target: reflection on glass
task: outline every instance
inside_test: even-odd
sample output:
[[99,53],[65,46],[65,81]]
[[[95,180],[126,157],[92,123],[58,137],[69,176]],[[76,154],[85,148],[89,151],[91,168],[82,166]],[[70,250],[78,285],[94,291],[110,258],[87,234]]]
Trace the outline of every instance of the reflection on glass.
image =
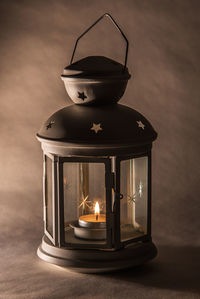
[[46,156],[46,182],[45,186],[46,190],[45,189],[46,205],[46,229],[51,236],[53,236],[53,209],[52,204],[53,206],[52,199],[52,163],[51,159]]
[[121,161],[121,181],[120,192],[123,196],[120,207],[120,227],[121,241],[125,241],[131,239],[136,238],[145,234],[146,234],[147,230],[147,175],[148,161],[148,157],[142,157],[133,159]]
[[98,163],[81,163],[69,162],[64,164],[63,183],[64,193],[64,211],[65,233],[65,242],[69,243],[90,244],[94,242],[101,244],[105,243],[106,235],[106,219],[105,182],[105,168],[104,164]]

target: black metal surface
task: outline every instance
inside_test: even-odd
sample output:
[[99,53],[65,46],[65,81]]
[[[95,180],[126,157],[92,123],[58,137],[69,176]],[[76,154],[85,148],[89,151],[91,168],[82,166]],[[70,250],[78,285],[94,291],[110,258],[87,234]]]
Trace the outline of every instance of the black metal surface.
[[[71,60],[70,65],[65,68],[61,77],[64,83],[67,92],[69,96],[75,104],[82,105],[106,105],[110,104],[117,103],[123,95],[127,85],[127,83],[131,76],[130,75],[126,66],[127,62],[128,48],[128,41],[126,37],[115,21],[112,16],[106,13],[102,16],[93,24],[82,34],[78,38],[75,44]],[[113,23],[122,35],[126,42],[126,49],[124,65],[105,57],[101,56],[90,56],[80,60],[73,63],[73,59],[76,49],[79,40],[105,16],[107,16]],[[50,121],[46,126],[47,129],[51,127],[54,122]]]
[[150,240],[146,242],[141,242],[135,243],[120,250],[113,251],[103,250],[91,250],[87,249],[83,250],[71,250],[55,247],[50,244],[46,238],[43,238],[42,243],[38,249],[37,253],[39,257],[45,261],[64,267],[77,272],[88,273],[93,273],[108,272],[140,265],[145,263],[154,258],[157,254],[157,250],[154,244]]
[[[141,114],[135,110],[123,105],[117,104],[113,105],[93,107],[91,106],[84,107],[86,106],[71,105],[60,110],[55,113],[46,121],[38,132],[37,136],[43,139],[69,143],[73,143],[77,145],[97,146],[104,145],[122,146],[127,144],[135,146],[149,144],[156,139],[157,134],[147,119]],[[47,129],[47,125],[52,122],[54,122],[53,126]],[[144,126],[143,129],[137,122],[141,122]]]
[[130,75],[127,67],[124,71],[124,65],[109,58],[102,56],[88,56],[64,68],[63,73],[61,76],[62,78],[81,79],[85,78],[86,79],[113,79],[130,79]]
[[106,196],[106,220],[107,238],[107,242],[108,248],[112,248],[112,210],[112,201],[111,203],[112,197],[112,186],[111,182],[108,178],[111,173],[111,161],[112,160],[108,159],[107,160],[105,163],[105,178]]
[[124,71],[126,68],[128,54],[128,50],[129,44],[128,40],[123,32],[119,26],[110,14],[106,13],[103,15],[98,19],[88,28],[77,38],[72,55],[71,59],[70,64],[72,64],[75,53],[77,46],[78,43],[81,38],[89,31],[99,22],[105,17],[108,17],[112,22],[121,34],[125,40],[126,42],[126,49],[124,63]]
[[63,183],[63,163],[61,159],[62,158],[59,158],[58,165],[58,182],[59,186],[58,193],[58,239],[59,247],[65,246],[64,245],[64,240],[65,236],[64,229],[64,200]]
[[53,221],[54,239],[54,244],[57,245],[58,245],[58,210],[58,183],[57,176],[58,178],[57,168],[58,158],[54,154],[52,163],[53,171],[52,175],[53,189]]
[[119,145],[113,144],[96,144],[90,145],[82,144],[68,143],[57,141],[49,140],[41,138],[38,137],[38,140],[42,143],[42,147],[43,151],[47,152],[51,152],[53,154],[60,156],[74,156],[97,157],[120,156],[125,156],[129,154],[141,155],[145,153],[152,148],[152,143],[138,145],[130,144],[131,143],[123,144],[117,144]]
[[120,237],[120,163],[116,157],[115,162],[115,197],[114,214],[114,242],[113,246],[117,249],[124,246],[121,244]]
[[113,74],[100,77],[94,77],[90,78],[84,77],[79,78],[74,76],[75,77],[66,76],[62,75],[61,77],[64,83],[67,92],[72,101],[76,104],[85,106],[92,105],[92,106],[96,105],[108,105],[116,103],[120,100],[124,93],[130,76],[128,73],[121,74],[117,73],[118,74]]
[[152,170],[151,169],[151,151],[149,151],[148,156],[148,194],[147,211],[147,233],[150,238],[151,236],[151,222],[152,212],[151,195],[152,182],[151,175]]

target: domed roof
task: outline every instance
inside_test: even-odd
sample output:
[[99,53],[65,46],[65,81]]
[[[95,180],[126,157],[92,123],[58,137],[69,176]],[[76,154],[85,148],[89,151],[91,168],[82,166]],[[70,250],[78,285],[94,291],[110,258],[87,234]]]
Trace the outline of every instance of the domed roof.
[[151,144],[156,138],[157,134],[147,119],[137,111],[126,106],[118,104],[102,106],[95,107],[89,106],[71,105],[60,110],[53,114],[42,126],[37,135],[42,142],[46,140],[57,141],[58,146],[62,143],[70,143],[82,145],[87,145],[88,147],[104,145],[121,146],[129,144],[135,146],[147,144]]
[[86,78],[90,77],[94,78],[95,77],[101,77],[114,76],[114,77],[118,76],[126,78],[129,78],[130,76],[128,69],[123,67],[125,66],[109,58],[102,56],[88,56],[66,67],[63,71],[62,77],[77,77],[82,78],[82,77]]

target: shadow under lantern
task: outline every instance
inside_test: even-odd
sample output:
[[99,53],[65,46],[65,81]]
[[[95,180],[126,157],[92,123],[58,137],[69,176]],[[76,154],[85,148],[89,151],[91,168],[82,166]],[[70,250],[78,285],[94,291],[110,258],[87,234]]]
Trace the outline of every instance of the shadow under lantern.
[[[114,20],[108,13],[100,18],[77,39],[70,65],[64,69],[62,76],[67,92],[75,104],[64,108],[53,114],[44,124],[37,135],[44,153],[44,236],[37,252],[39,257],[45,261],[77,271],[84,272],[105,272],[135,266],[146,262],[156,256],[157,250],[151,239],[151,152],[152,142],[156,139],[157,135],[148,120],[138,112],[126,106],[117,103],[123,94],[130,76],[126,65],[128,50],[128,42],[124,34]],[[126,43],[126,52],[124,65],[103,56],[90,56],[73,63],[73,59],[78,40],[105,16],[109,17],[125,39]]]

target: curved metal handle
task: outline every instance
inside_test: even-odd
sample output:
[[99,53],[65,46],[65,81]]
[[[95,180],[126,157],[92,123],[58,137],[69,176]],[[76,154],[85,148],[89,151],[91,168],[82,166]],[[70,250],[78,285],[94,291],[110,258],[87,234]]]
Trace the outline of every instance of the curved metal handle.
[[129,44],[128,40],[123,32],[113,18],[110,14],[106,13],[103,15],[98,19],[86,30],[77,38],[72,55],[71,59],[70,64],[72,64],[75,53],[77,46],[78,43],[81,38],[91,29],[106,16],[107,17],[110,19],[126,41],[126,50],[124,62],[124,71],[126,68],[127,63],[128,51]]

